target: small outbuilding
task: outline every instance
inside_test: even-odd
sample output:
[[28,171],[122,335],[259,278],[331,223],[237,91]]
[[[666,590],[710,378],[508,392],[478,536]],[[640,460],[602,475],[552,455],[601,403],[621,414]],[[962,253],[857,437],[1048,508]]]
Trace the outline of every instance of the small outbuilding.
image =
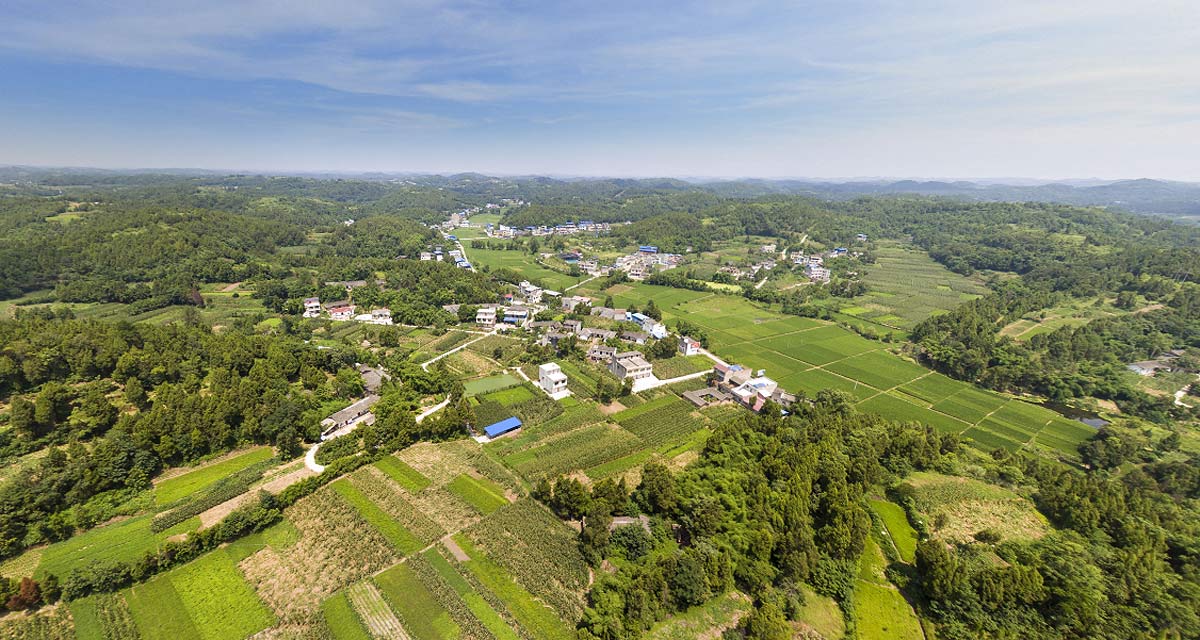
[[494,438],[514,431],[522,426],[522,421],[517,417],[514,416],[495,423],[484,428],[485,435],[489,438]]

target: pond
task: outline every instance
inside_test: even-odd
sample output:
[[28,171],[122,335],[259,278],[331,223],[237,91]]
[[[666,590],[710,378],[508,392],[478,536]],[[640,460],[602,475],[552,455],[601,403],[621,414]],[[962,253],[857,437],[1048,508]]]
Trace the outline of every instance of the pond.
[[1065,404],[1053,402],[1045,402],[1043,406],[1056,412],[1063,416],[1083,423],[1094,428],[1099,428],[1110,423],[1098,414],[1094,412],[1073,407]]

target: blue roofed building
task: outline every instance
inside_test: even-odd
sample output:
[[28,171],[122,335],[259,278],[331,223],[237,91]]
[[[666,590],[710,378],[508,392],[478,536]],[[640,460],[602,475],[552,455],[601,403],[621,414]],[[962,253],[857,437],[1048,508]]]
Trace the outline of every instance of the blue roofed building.
[[494,438],[500,436],[518,429],[522,426],[521,420],[514,416],[495,423],[484,428],[485,435],[489,438]]

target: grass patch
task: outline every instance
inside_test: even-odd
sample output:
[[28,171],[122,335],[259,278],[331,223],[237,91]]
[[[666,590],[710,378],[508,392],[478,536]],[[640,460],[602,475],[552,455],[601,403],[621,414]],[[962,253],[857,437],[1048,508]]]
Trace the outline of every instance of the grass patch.
[[915,553],[918,541],[917,533],[910,524],[902,507],[888,501],[871,499],[870,503],[872,510],[878,515],[885,525],[888,534],[903,561],[912,564],[915,560]]
[[371,640],[371,636],[364,627],[359,617],[352,607],[345,593],[340,592],[322,603],[321,612],[327,627],[335,640]]
[[468,381],[464,383],[464,393],[469,396],[485,394],[491,392],[519,385],[521,381],[512,375],[506,373],[500,375]]
[[376,576],[373,580],[403,624],[406,631],[419,640],[448,640],[457,637],[460,630],[448,613],[406,564],[399,564]]
[[211,464],[155,484],[155,503],[160,506],[173,503],[210,486],[223,478],[257,463],[271,458],[274,454],[270,447],[260,447],[217,463]]
[[160,533],[155,533],[150,529],[152,515],[146,514],[93,529],[51,545],[43,550],[36,574],[42,576],[52,573],[59,576],[67,576],[72,568],[82,567],[92,563],[132,562],[138,560],[147,552],[154,552],[169,538],[175,535],[196,530],[199,526],[199,518],[192,518]]
[[147,582],[133,587],[124,593],[140,637],[144,640],[204,640],[187,614],[182,600],[167,573],[154,578]]
[[[994,529],[1004,539],[1031,539],[1040,537],[1049,529],[1046,520],[1028,500],[1006,489],[969,478],[925,472],[911,474],[904,482],[911,488],[917,510],[926,516],[935,537],[954,542],[971,542],[974,534],[984,529]],[[937,522],[945,523],[940,528],[936,527]]]
[[419,550],[424,546],[420,540],[392,518],[357,488],[352,485],[348,480],[343,478],[332,484],[333,489],[347,503],[352,507],[403,555],[407,555]]
[[414,493],[418,492],[429,486],[430,480],[395,456],[386,456],[375,462],[374,466],[384,473],[402,487]]
[[204,640],[222,640],[247,637],[275,624],[276,619],[241,576],[231,558],[221,549],[179,567],[168,574],[177,591],[184,610]]
[[490,481],[463,474],[458,476],[447,485],[448,490],[461,498],[483,514],[489,514],[509,503],[504,496],[503,489]]
[[732,627],[745,615],[750,611],[751,603],[748,597],[738,592],[730,592],[716,597],[701,605],[697,605],[656,624],[642,637],[648,640],[691,640],[697,638],[718,635],[724,630]]

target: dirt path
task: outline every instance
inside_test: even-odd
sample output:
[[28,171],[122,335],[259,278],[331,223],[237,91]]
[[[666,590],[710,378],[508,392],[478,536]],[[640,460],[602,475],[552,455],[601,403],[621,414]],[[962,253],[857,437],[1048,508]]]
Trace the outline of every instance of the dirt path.
[[453,539],[453,534],[449,534],[444,537],[441,540],[453,557],[459,562],[466,562],[470,561],[470,557],[461,549]]
[[222,288],[220,291],[226,293],[235,291],[243,282],[235,282],[228,285]]
[[275,478],[244,493],[234,498],[202,512],[199,516],[201,523],[200,528],[202,529],[210,527],[220,521],[235,509],[253,500],[257,495],[258,490],[264,490],[275,495],[281,492],[287,487],[316,473],[305,467],[301,467],[293,471]]

